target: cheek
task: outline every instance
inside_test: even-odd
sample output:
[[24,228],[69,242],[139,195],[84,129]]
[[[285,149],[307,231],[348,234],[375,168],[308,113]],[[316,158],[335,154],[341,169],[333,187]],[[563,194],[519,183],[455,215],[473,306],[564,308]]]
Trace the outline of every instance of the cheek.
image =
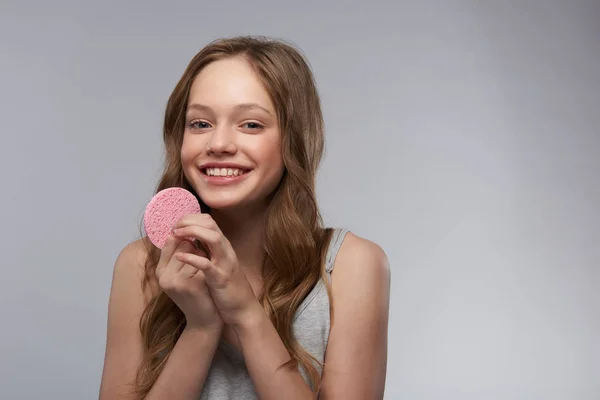
[[270,144],[269,149],[263,153],[264,157],[263,163],[269,166],[269,174],[272,178],[278,182],[281,178],[283,174],[284,168],[283,159],[281,149],[281,145],[278,141]]
[[191,161],[192,160],[191,153],[188,151],[183,147],[182,148],[180,154],[180,155],[182,166],[186,167]]
[[279,171],[283,169],[283,160],[281,152],[281,145],[277,142],[273,141],[268,143],[261,147],[260,153],[262,165],[263,164],[268,167],[271,172],[272,170],[274,174],[279,174]]
[[181,161],[184,166],[188,165],[193,162],[194,158],[197,157],[199,144],[195,140],[190,140],[189,136],[185,135],[180,152]]
[[265,139],[262,145],[264,158],[270,164],[274,166],[278,164],[282,164],[282,144],[279,135],[275,136],[272,136]]

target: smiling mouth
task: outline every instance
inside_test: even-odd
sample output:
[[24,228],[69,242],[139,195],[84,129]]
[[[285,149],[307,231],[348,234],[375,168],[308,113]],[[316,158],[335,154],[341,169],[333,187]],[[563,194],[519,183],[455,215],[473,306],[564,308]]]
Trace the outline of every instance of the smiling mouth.
[[251,171],[250,169],[230,168],[205,168],[201,170],[203,174],[210,177],[236,177],[244,175]]

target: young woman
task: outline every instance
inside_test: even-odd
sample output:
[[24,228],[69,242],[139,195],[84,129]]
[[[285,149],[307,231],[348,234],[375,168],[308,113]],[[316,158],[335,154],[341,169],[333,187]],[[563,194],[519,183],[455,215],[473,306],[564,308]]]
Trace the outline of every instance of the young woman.
[[173,236],[161,251],[144,238],[125,246],[116,260],[109,302],[107,344],[100,394],[102,400],[126,398],[175,399],[382,399],[386,373],[390,272],[386,255],[379,246],[344,229],[324,228],[316,202],[315,177],[323,150],[323,120],[318,96],[311,70],[301,53],[286,42],[250,37],[238,37],[213,41],[193,58],[168,100],[164,122],[165,170],[156,191],[171,187],[184,187],[196,195],[204,212],[183,217],[173,226]]

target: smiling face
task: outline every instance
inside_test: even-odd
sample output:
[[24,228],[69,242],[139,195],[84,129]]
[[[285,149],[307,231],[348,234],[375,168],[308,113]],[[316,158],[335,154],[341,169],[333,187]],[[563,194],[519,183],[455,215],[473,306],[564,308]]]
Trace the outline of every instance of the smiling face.
[[206,205],[216,210],[263,207],[267,205],[267,199],[281,180],[284,169],[281,151],[281,136],[276,110],[267,91],[247,61],[241,57],[232,57],[212,62],[204,67],[194,80],[189,94],[184,135],[181,150],[181,160],[185,177]]

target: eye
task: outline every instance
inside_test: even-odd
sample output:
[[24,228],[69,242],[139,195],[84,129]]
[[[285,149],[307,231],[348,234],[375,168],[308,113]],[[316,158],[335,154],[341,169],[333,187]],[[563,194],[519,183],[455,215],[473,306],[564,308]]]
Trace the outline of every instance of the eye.
[[264,128],[264,126],[256,122],[247,122],[243,124],[243,126],[251,130],[260,130]]
[[188,125],[189,128],[192,129],[197,130],[206,129],[210,127],[210,125],[208,122],[199,120],[192,120]]

